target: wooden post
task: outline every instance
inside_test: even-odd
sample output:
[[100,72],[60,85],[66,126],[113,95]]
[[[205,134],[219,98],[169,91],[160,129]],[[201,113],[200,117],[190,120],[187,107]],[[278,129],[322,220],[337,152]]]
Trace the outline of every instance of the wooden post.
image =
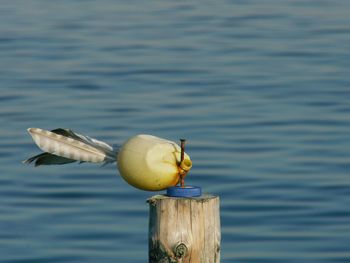
[[203,195],[199,197],[185,198],[170,197],[163,195],[157,195],[150,198],[148,201],[150,205],[149,226],[149,263],[216,263],[220,262],[220,240],[221,236],[220,227],[219,202],[219,197],[210,195]]

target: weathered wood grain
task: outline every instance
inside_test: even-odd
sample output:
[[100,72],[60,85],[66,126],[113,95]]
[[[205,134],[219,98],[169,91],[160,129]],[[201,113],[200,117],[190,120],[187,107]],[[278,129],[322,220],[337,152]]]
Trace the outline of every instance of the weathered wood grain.
[[220,262],[220,237],[221,239],[220,224],[219,197],[210,195],[204,195],[194,198],[182,198],[170,197],[162,195],[156,195],[148,200],[150,205],[149,226],[149,263],[156,263],[174,262],[185,263],[216,263]]

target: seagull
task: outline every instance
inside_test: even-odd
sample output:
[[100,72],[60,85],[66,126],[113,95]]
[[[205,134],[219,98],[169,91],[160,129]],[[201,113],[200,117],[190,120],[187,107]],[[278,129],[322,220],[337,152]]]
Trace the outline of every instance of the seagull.
[[79,134],[69,129],[58,128],[50,131],[38,128],[29,128],[28,131],[36,145],[44,152],[29,158],[23,162],[28,164],[33,162],[35,166],[46,165],[60,165],[78,161],[81,163],[87,162],[105,164],[116,162],[120,174],[127,183],[137,188],[148,191],[159,191],[180,184],[184,188],[184,178],[192,167],[192,162],[189,156],[184,150],[185,140],[181,140],[181,147],[173,141],[157,137],[152,135],[142,134],[131,137],[120,147],[113,147],[106,143],[90,137]]

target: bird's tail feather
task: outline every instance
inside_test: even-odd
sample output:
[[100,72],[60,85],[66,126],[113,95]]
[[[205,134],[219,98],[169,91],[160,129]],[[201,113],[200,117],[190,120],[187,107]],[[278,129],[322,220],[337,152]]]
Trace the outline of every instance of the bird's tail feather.
[[59,156],[45,152],[40,154],[39,154],[29,158],[22,163],[31,164],[33,161],[35,166],[46,165],[52,165],[54,164],[58,165],[65,164],[69,163],[76,162],[76,160],[74,160]]
[[24,163],[30,163],[35,161],[35,166],[41,165],[58,164],[64,164],[78,161],[83,162],[104,163],[115,162],[116,160],[117,151],[107,144],[101,141],[85,136],[76,133],[68,129],[61,129],[61,128],[50,131],[37,128],[29,128],[28,130],[34,141],[44,153],[32,157],[24,161]]

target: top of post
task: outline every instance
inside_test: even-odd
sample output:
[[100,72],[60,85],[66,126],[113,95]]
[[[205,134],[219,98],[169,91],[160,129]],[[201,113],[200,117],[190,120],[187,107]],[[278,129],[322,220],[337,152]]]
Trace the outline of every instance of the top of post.
[[192,200],[200,202],[205,202],[210,200],[213,199],[219,198],[218,196],[210,194],[202,194],[201,196],[195,197],[175,197],[164,195],[155,195],[151,197],[147,200],[148,203],[153,204],[157,202],[157,201],[164,200],[174,199],[177,200]]

